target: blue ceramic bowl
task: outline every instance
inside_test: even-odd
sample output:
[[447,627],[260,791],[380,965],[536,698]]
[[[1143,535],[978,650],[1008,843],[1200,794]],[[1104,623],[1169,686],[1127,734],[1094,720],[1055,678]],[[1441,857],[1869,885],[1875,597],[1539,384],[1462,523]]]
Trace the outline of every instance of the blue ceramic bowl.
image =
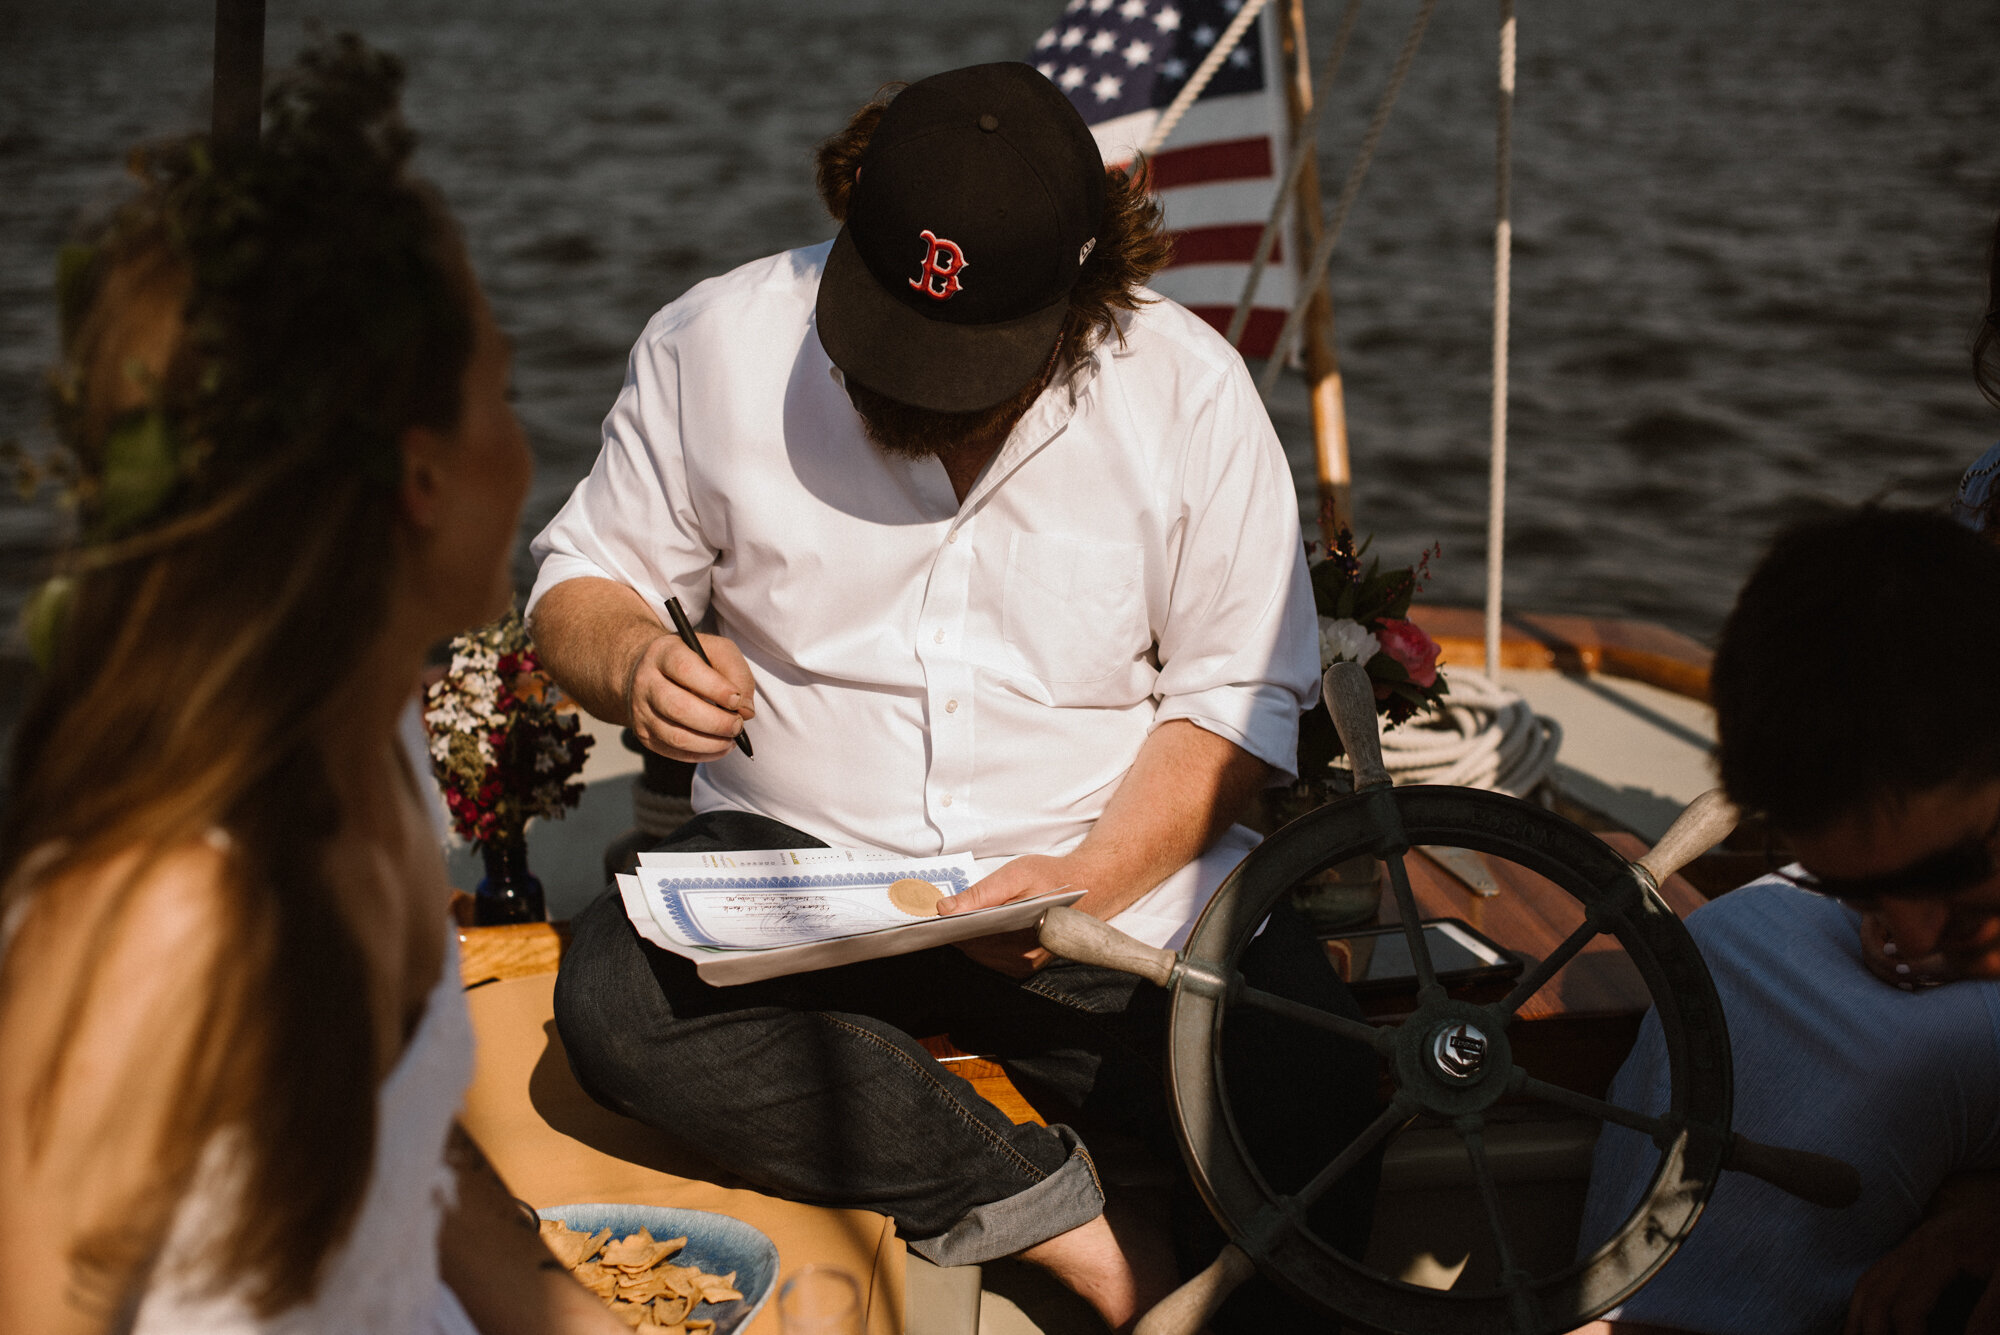
[[676,1208],[617,1204],[573,1204],[540,1209],[540,1217],[560,1221],[571,1230],[590,1234],[608,1226],[614,1241],[648,1229],[657,1241],[686,1235],[687,1246],[669,1260],[674,1264],[698,1266],[704,1273],[736,1274],[735,1287],[745,1296],[739,1301],[697,1305],[695,1315],[716,1321],[714,1335],[732,1335],[751,1320],[772,1294],[780,1265],[776,1247],[762,1231],[732,1217],[710,1212]]

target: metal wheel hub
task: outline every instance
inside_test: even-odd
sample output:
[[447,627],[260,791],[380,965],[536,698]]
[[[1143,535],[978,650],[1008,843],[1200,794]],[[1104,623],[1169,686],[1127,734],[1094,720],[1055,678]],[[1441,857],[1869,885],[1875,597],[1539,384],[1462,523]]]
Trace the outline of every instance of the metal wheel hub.
[[1486,1008],[1440,996],[1426,1001],[1394,1031],[1393,1065],[1399,1087],[1420,1112],[1449,1119],[1488,1108],[1507,1092],[1514,1067],[1506,1033]]

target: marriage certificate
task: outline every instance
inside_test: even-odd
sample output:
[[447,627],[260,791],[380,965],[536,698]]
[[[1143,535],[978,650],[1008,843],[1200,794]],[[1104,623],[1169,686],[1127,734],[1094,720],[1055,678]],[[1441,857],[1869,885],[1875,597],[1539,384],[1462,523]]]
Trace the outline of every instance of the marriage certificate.
[[627,913],[640,935],[654,945],[692,960],[705,981],[718,984],[742,982],[920,949],[1033,925],[1051,905],[1074,902],[1084,891],[1069,890],[959,915],[937,916],[940,903],[967,890],[979,876],[969,854],[917,859],[868,850],[819,848],[643,855],[636,875],[617,878]]

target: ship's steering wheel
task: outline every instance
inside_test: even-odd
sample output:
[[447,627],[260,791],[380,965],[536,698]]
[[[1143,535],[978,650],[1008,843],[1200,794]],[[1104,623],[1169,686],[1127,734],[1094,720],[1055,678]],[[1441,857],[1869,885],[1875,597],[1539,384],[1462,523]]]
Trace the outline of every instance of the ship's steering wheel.
[[[1760,1145],[1732,1134],[1730,1050],[1719,997],[1691,935],[1656,891],[1666,877],[1727,834],[1737,817],[1718,791],[1696,799],[1649,854],[1629,863],[1588,831],[1538,806],[1496,793],[1447,787],[1394,788],[1382,763],[1372,690],[1359,666],[1340,663],[1328,674],[1329,705],[1354,766],[1357,792],[1291,822],[1251,853],[1219,888],[1179,955],[1149,947],[1072,908],[1052,908],[1041,926],[1041,942],[1056,955],[1140,974],[1170,990],[1169,1091],[1182,1153],[1206,1203],[1231,1240],[1214,1263],[1142,1319],[1139,1335],[1193,1335],[1233,1289],[1256,1269],[1347,1323],[1392,1335],[1540,1335],[1571,1330],[1608,1310],[1643,1285],[1690,1233],[1723,1168],[1748,1172],[1805,1199],[1831,1207],[1850,1205],[1860,1190],[1854,1167],[1824,1156]],[[1420,1289],[1370,1269],[1314,1235],[1305,1218],[1311,1204],[1400,1128],[1419,1116],[1450,1126],[1464,1140],[1502,1273],[1496,1286],[1472,1291]],[[1618,1232],[1593,1254],[1551,1275],[1532,1276],[1517,1266],[1482,1138],[1488,1110],[1504,1096],[1524,1096],[1649,1134],[1662,1154],[1650,1187]],[[1231,1006],[1260,1010],[1366,1043],[1388,1063],[1396,1091],[1378,1118],[1294,1196],[1273,1193],[1248,1153],[1223,1096],[1222,1022]],[[1416,1010],[1397,1023],[1370,1025],[1247,986],[1235,966],[1262,920],[1290,888],[1332,864],[1366,853],[1386,862],[1420,987]],[[1661,1020],[1672,1080],[1669,1111],[1656,1118],[1537,1079],[1512,1061],[1507,1030],[1519,1008],[1600,932],[1614,935],[1637,966]],[[1583,905],[1585,922],[1498,1001],[1484,1006],[1451,998],[1435,978],[1403,860],[1412,845],[1452,845],[1511,860],[1559,885]]]

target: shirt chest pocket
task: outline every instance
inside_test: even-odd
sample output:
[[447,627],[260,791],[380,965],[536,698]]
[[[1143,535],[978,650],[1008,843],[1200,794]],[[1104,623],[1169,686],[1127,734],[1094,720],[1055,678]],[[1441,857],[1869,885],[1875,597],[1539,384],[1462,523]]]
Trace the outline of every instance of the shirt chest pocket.
[[1055,535],[1016,533],[1011,538],[1004,589],[1002,633],[1013,656],[1036,678],[1050,682],[1094,682],[1111,675],[1146,651],[1151,641],[1141,578],[1142,549],[1137,545]]

